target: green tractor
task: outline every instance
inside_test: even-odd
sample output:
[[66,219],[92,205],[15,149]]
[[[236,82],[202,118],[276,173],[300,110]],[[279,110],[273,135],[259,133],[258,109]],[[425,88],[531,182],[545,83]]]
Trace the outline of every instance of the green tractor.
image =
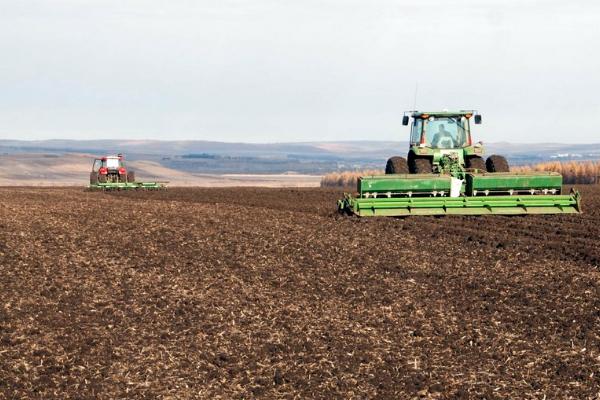
[[402,123],[407,126],[412,116],[409,150],[406,158],[398,156],[392,157],[387,161],[385,175],[359,177],[356,197],[348,194],[337,203],[340,212],[362,216],[452,215],[519,214],[534,214],[581,213],[580,195],[572,190],[570,194],[562,194],[562,175],[550,172],[530,173],[511,173],[507,160],[501,155],[492,155],[484,161],[484,149],[481,142],[474,143],[471,135],[470,122],[472,118],[476,124],[481,124],[481,115],[472,110],[464,111],[419,112],[415,111],[405,113]]

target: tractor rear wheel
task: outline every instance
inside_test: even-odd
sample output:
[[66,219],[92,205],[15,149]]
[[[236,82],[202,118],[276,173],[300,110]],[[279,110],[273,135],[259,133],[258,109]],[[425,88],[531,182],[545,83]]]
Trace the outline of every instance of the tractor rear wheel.
[[395,156],[388,159],[385,170],[385,174],[408,174],[409,172],[407,161],[404,157]]
[[131,182],[129,183],[135,182],[135,175],[134,171],[128,171],[127,174],[127,182]]
[[93,185],[98,183],[98,173],[96,172],[91,172],[90,175],[90,184],[92,184]]
[[432,173],[432,161],[428,158],[420,158],[416,157],[411,159],[409,166],[410,172],[414,174],[428,174]]
[[487,172],[510,172],[509,165],[505,157],[498,155],[492,155],[487,158],[486,162]]
[[466,157],[465,164],[466,168],[471,169],[476,169],[482,172],[486,172],[486,163],[482,157],[476,156]]

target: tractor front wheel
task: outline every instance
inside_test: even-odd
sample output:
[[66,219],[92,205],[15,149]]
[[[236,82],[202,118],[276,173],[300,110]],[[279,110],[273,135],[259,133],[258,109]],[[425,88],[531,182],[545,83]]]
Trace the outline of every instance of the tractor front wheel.
[[466,157],[465,164],[466,168],[471,169],[476,169],[482,172],[486,172],[486,163],[482,157],[476,156]]
[[98,173],[96,172],[91,172],[90,175],[90,184],[94,185],[98,183]]
[[385,171],[385,174],[408,174],[409,172],[407,161],[404,157],[394,156],[387,160]]
[[505,157],[498,155],[492,155],[487,158],[486,162],[487,172],[510,172],[509,165]]
[[432,174],[432,161],[428,158],[420,158],[416,157],[411,159],[409,166],[410,172],[414,174]]

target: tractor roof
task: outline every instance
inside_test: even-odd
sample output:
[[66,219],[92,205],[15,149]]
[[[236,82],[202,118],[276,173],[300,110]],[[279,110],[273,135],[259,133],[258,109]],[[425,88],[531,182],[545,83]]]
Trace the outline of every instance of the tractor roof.
[[412,117],[422,117],[423,115],[434,116],[444,117],[473,115],[477,113],[475,110],[469,110],[451,111],[445,110],[443,111],[428,111],[430,112],[422,111],[410,111],[407,113],[411,113]]
[[117,155],[111,155],[103,156],[97,159],[103,160],[112,159],[121,159],[123,158],[121,154]]

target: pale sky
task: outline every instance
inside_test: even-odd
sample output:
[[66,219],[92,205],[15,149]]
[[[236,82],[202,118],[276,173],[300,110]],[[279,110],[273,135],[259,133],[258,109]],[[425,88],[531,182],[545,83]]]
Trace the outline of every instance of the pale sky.
[[98,139],[109,138],[146,139],[186,139],[253,142],[274,142],[331,140],[405,140],[409,130],[401,125],[402,111],[412,109],[417,84],[417,109],[478,109],[485,120],[474,135],[484,141],[600,143],[600,1],[466,0],[361,0],[254,0],[250,1],[222,0],[0,0],[0,139]]

